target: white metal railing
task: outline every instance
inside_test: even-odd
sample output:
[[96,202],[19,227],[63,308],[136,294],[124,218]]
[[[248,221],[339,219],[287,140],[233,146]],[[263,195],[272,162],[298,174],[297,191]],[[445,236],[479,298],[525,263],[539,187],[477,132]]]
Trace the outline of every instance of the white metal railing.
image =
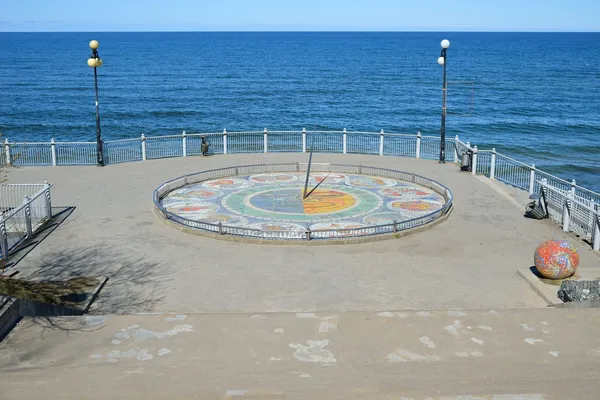
[[[35,184],[10,185],[0,185],[0,200],[2,201],[3,207],[0,217],[0,258],[6,260],[11,252],[25,239],[30,239],[34,233],[46,222],[52,218],[51,195],[50,190],[52,185],[48,183],[39,185]],[[20,202],[17,197],[22,194]]]
[[[142,134],[140,138],[132,139],[105,141],[103,145],[105,162],[110,164],[166,157],[184,157],[201,154],[202,136],[210,143],[209,154],[288,152],[308,152],[353,153],[394,156],[405,156],[428,159],[439,159],[440,137],[417,134],[403,134],[380,132],[326,131],[271,131],[266,128],[261,131],[243,132],[183,133],[179,135],[148,137]],[[446,161],[461,162],[464,154],[469,156],[471,174],[478,174],[487,176],[531,193],[540,192],[543,178],[548,186],[564,192],[572,191],[574,197],[596,210],[600,207],[600,194],[594,192],[577,185],[575,181],[570,182],[540,170],[533,165],[526,164],[492,150],[481,150],[467,142],[463,142],[457,137],[446,140]],[[67,143],[51,141],[46,143],[11,143],[6,139],[2,145],[0,164],[29,165],[94,165],[96,161],[96,144],[92,142],[78,143]],[[595,227],[597,217],[579,218],[586,227],[569,229],[589,240],[596,240]],[[562,207],[562,201],[556,207]]]
[[[266,127],[263,131],[237,132],[188,133],[184,131],[179,135],[149,137],[142,134],[139,138],[103,141],[105,163],[110,164],[170,157],[184,157],[201,154],[202,137],[209,141],[209,154],[287,152],[319,152],[406,156],[429,159],[437,159],[439,155],[440,138],[433,136],[424,136],[420,134],[403,134],[379,132],[329,131],[269,131]],[[96,165],[96,142],[56,142],[53,138],[50,142],[22,143],[10,142],[5,138],[1,154],[3,164],[22,165],[46,165],[50,166],[67,165]],[[447,152],[446,161],[456,161],[455,145],[462,142],[449,138],[446,142]]]
[[495,149],[489,150],[478,150],[474,146],[474,154],[473,167],[478,173],[500,181],[533,194],[544,191],[545,199],[550,218],[561,226],[565,232],[572,232],[582,238],[591,242],[594,250],[600,251],[600,234],[599,230],[600,207],[600,194],[577,185],[574,179],[570,182],[547,173],[538,169],[533,165],[526,164],[499,153]]
[[46,189],[47,185],[47,182],[43,184],[0,184],[0,216],[7,214],[12,210],[22,205],[25,197],[32,197],[41,191]]
[[585,198],[577,196],[573,188],[565,191],[548,184],[547,178],[543,178],[539,183],[543,193],[549,217],[558,224],[562,225],[563,231],[567,232],[571,231],[578,235],[591,241],[594,250],[600,250],[600,212],[598,208],[598,204]]

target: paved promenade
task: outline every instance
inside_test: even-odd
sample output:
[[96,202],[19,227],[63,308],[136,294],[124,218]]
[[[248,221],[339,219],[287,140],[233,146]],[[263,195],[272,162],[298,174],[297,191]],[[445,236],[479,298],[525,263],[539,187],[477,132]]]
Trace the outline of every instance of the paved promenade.
[[[274,246],[238,243],[201,237],[178,231],[157,218],[153,213],[152,192],[161,183],[176,176],[213,168],[244,164],[306,161],[306,154],[251,154],[205,157],[176,158],[96,167],[29,167],[9,172],[9,182],[30,183],[49,181],[53,184],[53,205],[75,205],[76,211],[18,265],[21,275],[51,278],[81,275],[106,276],[110,279],[91,311],[95,313],[180,312],[283,312],[412,310],[546,307],[544,301],[516,274],[516,270],[532,266],[534,248],[544,239],[568,237],[551,221],[529,220],[523,217],[526,193],[508,189],[505,185],[459,171],[455,164],[440,165],[435,161],[396,157],[315,154],[313,161],[381,166],[418,173],[441,182],[453,191],[456,203],[449,220],[429,230],[397,239],[351,245],[305,246]],[[586,244],[572,238],[581,255],[581,268],[598,267],[600,259]]]
[[186,234],[164,223],[153,214],[152,192],[161,182],[186,173],[241,164],[307,161],[303,154],[255,154],[169,159],[96,167],[47,167],[10,170],[10,183],[35,183],[47,180],[53,183],[53,205],[76,206],[75,212],[19,263],[20,277],[63,278],[84,275],[110,278],[87,317],[23,319],[0,345],[0,399],[119,399],[123,398],[255,399],[471,399],[520,400],[597,399],[600,383],[597,371],[600,349],[597,337],[600,315],[593,309],[551,309],[515,272],[532,265],[535,246],[549,238],[570,238],[580,251],[582,272],[600,268],[600,258],[587,245],[564,233],[554,223],[523,218],[527,194],[490,180],[459,172],[456,165],[407,158],[315,154],[314,161],[380,166],[418,173],[446,184],[456,197],[450,219],[428,230],[397,239],[349,245],[302,246],[245,244]]
[[472,310],[441,312],[404,312],[288,313],[102,316],[55,318],[51,328],[46,320],[25,319],[0,346],[0,399],[195,399],[202,400],[225,399],[241,400],[276,399],[378,399],[515,400],[598,399],[600,380],[597,367],[600,360],[600,343],[597,338],[600,315],[593,309],[538,309],[534,310]]

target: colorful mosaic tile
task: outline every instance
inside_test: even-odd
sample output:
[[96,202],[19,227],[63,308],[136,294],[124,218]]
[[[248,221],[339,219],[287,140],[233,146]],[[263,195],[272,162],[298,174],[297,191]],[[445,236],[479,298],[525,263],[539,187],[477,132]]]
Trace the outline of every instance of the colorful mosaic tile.
[[431,189],[411,183],[372,176],[316,172],[310,176],[308,188],[309,196],[304,198],[305,173],[271,173],[221,178],[187,186],[169,193],[162,201],[167,210],[185,218],[209,223],[265,230],[276,232],[284,230],[299,232],[308,229],[349,229],[388,224],[422,216],[442,208],[446,200]]

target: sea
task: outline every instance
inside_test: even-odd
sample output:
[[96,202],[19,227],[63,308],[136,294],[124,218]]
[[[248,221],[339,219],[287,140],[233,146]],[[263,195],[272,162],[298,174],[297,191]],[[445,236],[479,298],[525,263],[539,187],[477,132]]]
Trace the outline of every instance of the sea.
[[447,52],[448,100],[446,134],[472,143],[482,149],[496,148],[497,151],[594,190],[600,192],[600,33],[336,32],[188,32],[120,33],[0,33],[0,134],[11,141],[95,141],[95,106],[93,70],[87,66],[90,39],[98,40],[103,66],[98,69],[100,108],[103,139],[115,139],[193,132],[276,130],[326,130],[375,131],[430,135],[440,135],[443,70],[437,63],[442,38],[452,42]]

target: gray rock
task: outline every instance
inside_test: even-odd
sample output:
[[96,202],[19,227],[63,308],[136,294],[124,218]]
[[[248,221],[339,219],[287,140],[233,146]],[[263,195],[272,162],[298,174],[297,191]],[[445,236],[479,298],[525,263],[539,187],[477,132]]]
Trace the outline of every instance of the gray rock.
[[591,300],[600,299],[600,280],[582,281],[567,280],[562,283],[557,293],[558,298],[564,302],[569,302]]

